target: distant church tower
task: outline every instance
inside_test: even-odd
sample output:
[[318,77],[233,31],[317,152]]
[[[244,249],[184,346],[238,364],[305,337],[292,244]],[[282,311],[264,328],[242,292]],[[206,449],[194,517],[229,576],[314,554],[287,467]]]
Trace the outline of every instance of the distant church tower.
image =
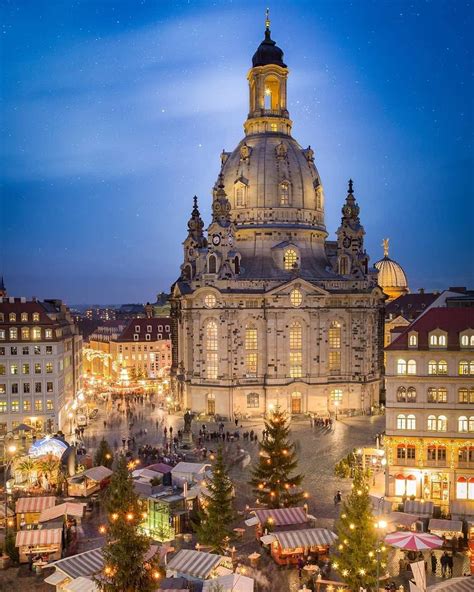
[[195,197],[186,239],[180,276],[172,287],[171,306],[173,340],[172,389],[182,407],[195,411],[232,417],[239,414],[259,416],[278,404],[292,414],[315,412],[324,414],[346,409],[368,410],[378,404],[381,381],[384,294],[377,284],[377,271],[369,266],[369,257],[364,248],[364,232],[351,180],[342,209],[341,223],[335,241],[329,241],[324,218],[325,195],[311,146],[304,150],[291,135],[292,126],[287,103],[288,70],[281,50],[272,39],[267,17],[264,39],[255,53],[247,76],[249,87],[249,112],[244,127],[245,136],[233,151],[221,153],[221,169],[212,193],[212,220],[206,232]]
[[0,298],[2,297],[6,297],[7,295],[7,291],[5,285],[3,276],[1,276],[0,281]]

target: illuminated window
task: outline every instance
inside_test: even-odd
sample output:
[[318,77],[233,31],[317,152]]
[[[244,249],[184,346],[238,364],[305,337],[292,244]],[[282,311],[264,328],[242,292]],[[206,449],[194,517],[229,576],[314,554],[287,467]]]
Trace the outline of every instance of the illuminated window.
[[53,333],[52,329],[45,329],[45,339],[52,339],[53,337]]
[[53,373],[53,363],[49,362],[47,363],[46,364],[46,373]]
[[273,132],[277,132],[277,124],[275,123],[271,123],[270,126],[270,131]]
[[331,390],[331,400],[334,402],[342,402],[343,398],[343,391],[340,389],[335,389]]
[[415,334],[411,334],[409,337],[409,346],[413,347],[417,346],[417,335]]
[[407,402],[416,402],[416,389],[413,387],[409,387],[407,391]]
[[30,383],[23,383],[23,392],[24,394],[28,394],[32,391],[30,390],[31,388]]
[[46,385],[46,392],[48,393],[52,393],[53,391],[53,382],[47,382]]
[[9,322],[16,322],[16,314],[14,313],[10,313],[9,316]]
[[469,346],[469,336],[467,335],[463,335],[462,337],[461,335],[460,344],[464,347]]
[[246,203],[246,189],[247,189],[245,185],[241,183],[239,183],[235,185],[234,189],[235,201],[236,207],[245,207]]
[[447,417],[443,415],[439,415],[437,419],[437,430],[440,431],[444,432],[447,431]]
[[301,306],[303,300],[303,296],[300,290],[298,289],[293,289],[290,293],[290,301],[293,307],[297,307]]
[[0,364],[0,375],[5,375],[6,373],[6,366],[4,364]]
[[458,419],[458,431],[461,432],[468,432],[468,418],[465,416],[460,416]]
[[22,312],[21,315],[21,321],[23,322],[27,322],[28,320],[28,313],[24,312]]
[[416,428],[416,416],[412,414],[411,414],[407,416],[406,430],[415,430]]
[[290,377],[296,378],[302,376],[302,325],[296,321],[290,325],[289,340],[289,363]]
[[6,387],[5,383],[0,383],[0,394],[6,394]]
[[208,379],[217,379],[218,373],[218,330],[216,321],[211,320],[207,323],[205,332],[206,352],[206,374]]
[[458,367],[458,371],[459,375],[468,375],[469,373],[469,363],[466,361],[460,361]]
[[19,410],[19,401],[17,400],[12,400],[11,403],[11,411],[14,412],[18,412]]
[[31,401],[29,400],[24,400],[23,403],[23,408],[24,412],[30,412],[31,410]]
[[53,400],[49,399],[47,399],[46,404],[46,408],[49,412],[50,411],[54,410],[54,407]]
[[416,375],[416,361],[414,360],[409,360],[407,366],[407,373],[410,375]]
[[290,192],[289,183],[285,181],[280,183],[280,205],[285,206],[289,205],[290,203]]
[[32,336],[33,340],[37,340],[41,339],[41,328],[39,327],[34,327],[32,331]]
[[402,359],[398,359],[397,364],[397,374],[400,375],[405,375],[407,372],[407,365],[406,360]]
[[416,496],[416,478],[410,475],[406,477],[402,475],[397,475],[395,479],[395,495],[400,496]]
[[298,267],[298,256],[295,250],[293,249],[288,249],[285,251],[284,260],[284,269],[287,270],[292,270]]
[[247,375],[253,376],[257,376],[258,355],[257,351],[258,347],[258,340],[257,329],[252,326],[247,326],[245,330],[245,355],[246,371]]
[[212,294],[207,294],[204,299],[205,306],[208,308],[213,308],[215,307],[217,303],[217,299],[215,295],[211,293]]
[[442,360],[438,362],[438,366],[437,371],[438,375],[446,375],[448,370],[447,367],[447,362],[443,360]]
[[414,445],[407,445],[401,444],[397,446],[397,459],[402,460],[408,459],[413,460],[415,460],[416,456],[416,449]]
[[33,313],[33,321],[35,322],[39,322],[40,318],[40,317],[39,313]]
[[27,327],[22,327],[21,330],[21,336],[22,340],[29,340],[30,338],[30,329]]
[[470,416],[469,419],[468,426],[469,432],[474,432],[474,416]]
[[407,390],[405,387],[401,386],[397,388],[397,402],[406,402],[407,398]]
[[216,406],[215,395],[213,394],[208,394],[207,397],[207,411],[208,415],[214,415],[216,410]]
[[399,414],[397,417],[397,429],[401,430],[405,430],[406,428],[406,415],[402,414]]
[[7,402],[5,401],[0,401],[0,413],[6,413],[7,411]]
[[458,402],[461,403],[474,403],[474,388],[462,388],[458,390]]
[[42,369],[41,367],[41,363],[35,363],[34,368],[35,375],[36,374],[41,374]]
[[35,411],[39,412],[43,410],[43,401],[40,399],[36,399],[35,402]]
[[447,403],[447,389],[443,387],[439,388],[430,387],[428,390],[428,402],[435,403]]
[[13,375],[17,375],[18,373],[18,364],[15,363],[10,365],[10,374]]
[[9,335],[11,340],[17,340],[18,338],[18,329],[14,327],[13,327],[9,329]]
[[331,323],[329,330],[329,347],[332,349],[339,349],[341,346],[341,325],[335,321]]
[[341,367],[341,355],[340,351],[330,351],[329,354],[329,370],[333,372],[337,372],[340,371]]
[[437,427],[437,423],[436,416],[432,415],[429,415],[427,421],[427,427],[428,431],[436,431]]
[[251,393],[247,395],[247,408],[259,408],[260,405],[259,400],[259,394],[257,393]]

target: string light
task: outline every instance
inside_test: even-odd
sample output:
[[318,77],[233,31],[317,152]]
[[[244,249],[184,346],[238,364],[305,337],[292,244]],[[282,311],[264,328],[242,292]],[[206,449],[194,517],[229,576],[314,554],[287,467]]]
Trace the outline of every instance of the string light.
[[113,513],[111,516],[111,520],[114,521],[116,521],[118,519],[118,515],[117,513]]
[[106,531],[106,527],[103,525],[99,526],[99,530],[98,528],[99,533],[104,534]]

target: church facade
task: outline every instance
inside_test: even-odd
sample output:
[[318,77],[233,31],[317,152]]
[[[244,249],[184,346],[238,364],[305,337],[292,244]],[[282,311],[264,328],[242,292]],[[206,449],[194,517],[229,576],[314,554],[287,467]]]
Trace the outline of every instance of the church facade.
[[183,409],[231,417],[260,415],[278,405],[292,414],[311,413],[325,414],[350,410],[367,412],[379,403],[382,366],[384,294],[377,284],[377,271],[369,266],[369,258],[364,248],[364,232],[351,180],[342,209],[341,223],[335,241],[328,241],[324,216],[325,198],[322,182],[310,147],[303,149],[291,135],[292,122],[287,107],[287,67],[283,61],[283,51],[272,41],[268,21],[264,40],[256,50],[248,76],[249,92],[249,114],[244,126],[245,136],[233,151],[221,153],[221,169],[213,191],[212,220],[206,231],[195,199],[184,244],[184,258],[179,279],[172,285],[171,306],[173,342],[171,379],[174,397]]

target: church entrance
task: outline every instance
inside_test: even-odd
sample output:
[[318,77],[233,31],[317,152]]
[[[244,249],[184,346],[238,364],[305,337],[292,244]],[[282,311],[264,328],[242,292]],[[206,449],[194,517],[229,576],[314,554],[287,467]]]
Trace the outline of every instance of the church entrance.
[[207,414],[210,415],[215,415],[215,395],[213,394],[208,394],[207,397]]
[[293,392],[291,395],[291,413],[294,414],[301,414],[302,412],[302,398],[301,393],[297,392]]

